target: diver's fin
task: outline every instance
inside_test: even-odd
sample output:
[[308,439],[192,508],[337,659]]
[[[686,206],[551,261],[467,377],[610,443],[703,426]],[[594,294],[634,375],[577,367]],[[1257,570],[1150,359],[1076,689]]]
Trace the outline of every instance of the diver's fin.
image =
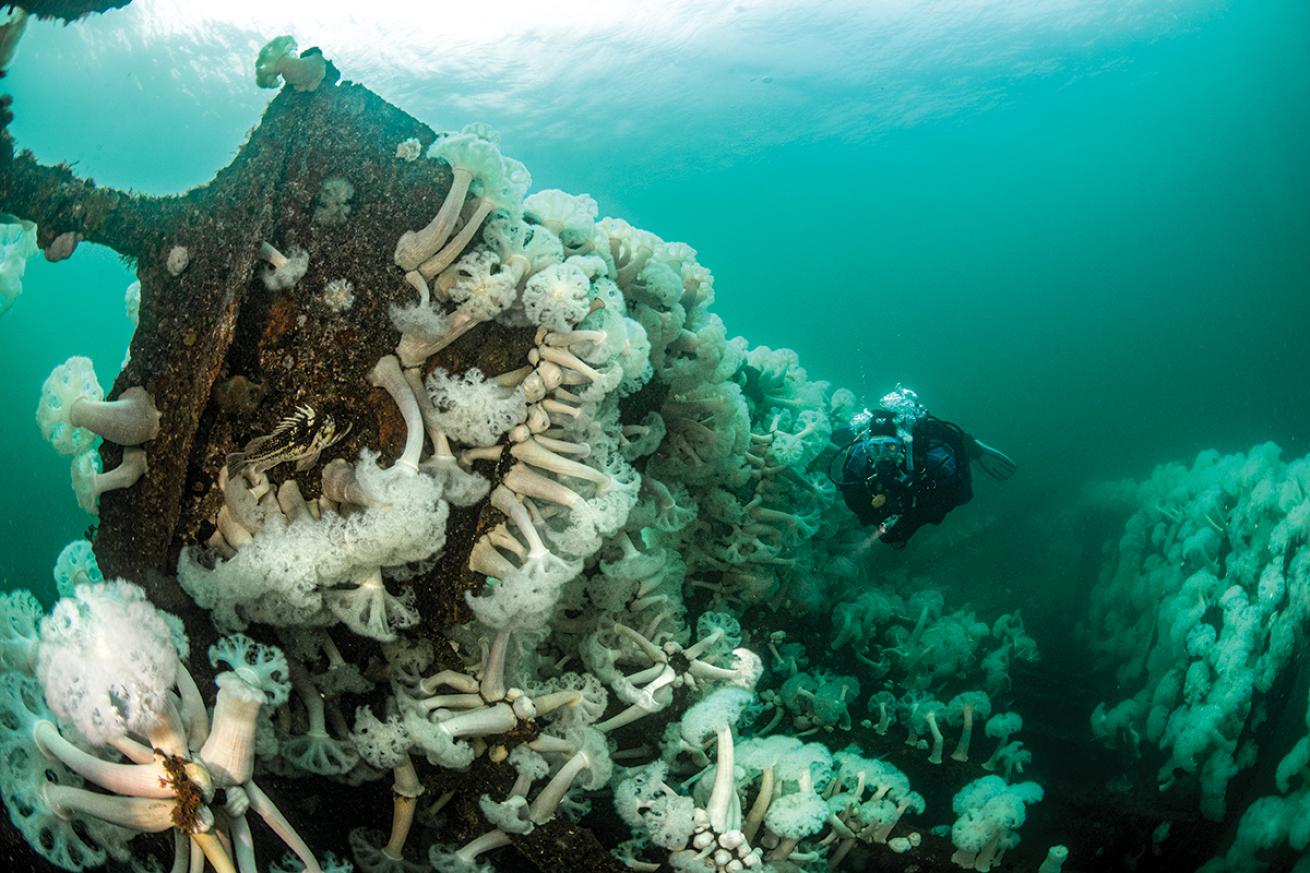
[[1005,481],[1012,477],[1017,470],[1017,464],[1003,452],[990,446],[975,438],[974,441],[980,452],[973,460],[984,473],[996,481]]

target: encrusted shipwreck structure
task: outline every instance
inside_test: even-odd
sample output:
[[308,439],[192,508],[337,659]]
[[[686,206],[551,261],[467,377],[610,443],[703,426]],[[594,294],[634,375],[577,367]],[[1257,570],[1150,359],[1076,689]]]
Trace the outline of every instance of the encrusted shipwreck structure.
[[[763,819],[774,794],[814,790],[811,778],[775,783],[771,768],[746,822],[746,785],[734,781],[732,724],[763,706],[753,693],[769,636],[744,634],[734,614],[771,596],[823,613],[827,586],[861,573],[840,557],[856,538],[819,467],[834,423],[849,418],[853,397],[808,379],[792,353],[731,342],[711,312],[712,278],[690,249],[598,214],[592,199],[549,190],[526,196],[531,178],[483,126],[442,135],[340,75],[320,54],[280,37],[259,56],[257,81],[282,88],[233,162],[205,186],[175,197],[148,197],[106,188],[19,150],[6,130],[0,155],[0,209],[37,226],[36,245],[54,262],[86,242],[107,245],[137,267],[140,321],[126,362],[106,400],[86,359],[72,358],[46,380],[37,421],[56,450],[72,455],[78,500],[100,519],[92,543],[70,543],[55,572],[64,598],[48,617],[28,592],[7,592],[0,607],[0,747],[6,805],[28,844],[65,870],[174,855],[174,869],[255,870],[289,849],[285,869],[330,869],[340,852],[364,869],[480,869],[479,855],[496,849],[499,869],[603,870],[668,862],[730,872],[813,855],[798,842],[819,835],[823,820]],[[600,842],[578,822],[591,793],[622,781],[641,796]],[[856,823],[863,779],[839,828],[847,843],[883,843],[915,795],[877,827]],[[701,769],[703,793],[682,797],[664,782],[666,767]],[[642,765],[658,757],[660,731],[669,762],[619,775],[611,755]],[[70,652],[101,655],[79,676]],[[171,832],[172,849],[136,836]]]
[[[390,310],[419,300],[391,256],[401,235],[436,215],[453,182],[449,165],[397,157],[398,144],[421,152],[438,139],[435,131],[356,83],[342,83],[329,63],[322,85],[309,92],[287,86],[273,101],[237,157],[207,185],[178,196],[152,197],[106,188],[19,150],[6,130],[0,150],[0,209],[37,223],[40,246],[51,260],[68,255],[79,241],[106,245],[134,264],[140,281],[140,320],[126,365],[107,396],[114,399],[133,386],[145,387],[159,413],[158,435],[148,443],[148,469],[132,487],[101,494],[93,552],[105,577],[121,577],[142,584],[153,603],[184,618],[193,646],[213,642],[211,623],[175,581],[181,552],[214,536],[224,498],[225,456],[307,406],[340,422],[339,438],[316,466],[298,473],[283,465],[275,478],[296,483],[311,502],[321,493],[324,464],[332,458],[355,459],[366,446],[398,458],[406,448],[406,422],[385,389],[370,383],[370,373],[398,344]],[[484,579],[469,569],[469,555],[479,535],[500,517],[482,487],[483,498],[450,510],[444,540],[406,583],[427,638],[439,641],[443,629],[470,619],[463,592],[480,588]],[[427,360],[423,369],[500,374],[528,367],[537,328],[488,322]],[[358,809],[363,795],[386,810],[386,787],[325,783],[292,803],[286,812],[308,841],[342,847],[339,809]],[[540,843],[541,869],[559,869],[551,859],[561,852],[575,869],[612,869],[620,866],[585,831],[561,822],[514,840]],[[271,246],[309,258],[298,281],[284,288],[270,278],[275,269],[260,254]],[[104,470],[118,466],[126,450],[107,439],[99,449]],[[331,214],[333,178],[349,180],[350,197]],[[498,481],[506,465],[491,459],[471,464],[491,481]],[[350,305],[329,299],[334,280],[353,285]],[[25,846],[6,837],[12,851],[26,855]],[[343,642],[347,655],[368,655]]]
[[[908,852],[922,869],[994,870],[1017,845],[1029,810],[1054,807],[1020,865],[1056,873],[1073,851],[1092,864],[1100,835],[1062,846],[1073,805],[1028,777],[1041,728],[1020,716],[1016,665],[1041,658],[1019,612],[955,604],[919,579],[869,576],[870,533],[858,527],[830,477],[834,431],[856,420],[854,396],[809,378],[792,351],[747,346],[712,313],[713,278],[691,248],[600,215],[591,197],[539,189],[484,125],[436,132],[280,36],[259,54],[255,81],[281,89],[232,163],[205,186],[175,197],[147,197],[105,188],[41,161],[0,132],[0,291],[8,304],[21,292],[21,262],[37,250],[57,262],[88,242],[108,246],[136,266],[139,323],[128,358],[106,398],[85,357],[59,365],[44,384],[35,421],[55,450],[71,456],[75,498],[99,523],[60,555],[53,574],[61,597],[48,612],[30,591],[0,592],[0,787],[6,869],[237,871],[761,871],[904,869]],[[1203,456],[1190,476],[1167,470],[1146,486],[1091,613],[1107,664],[1148,685],[1092,717],[1091,730],[1111,745],[1171,747],[1159,789],[1198,799],[1203,815],[1223,818],[1235,775],[1268,760],[1276,790],[1250,806],[1223,870],[1271,869],[1308,843],[1307,737],[1274,765],[1247,736],[1267,715],[1250,697],[1283,687],[1310,601],[1310,467],[1262,446],[1246,459]],[[1161,606],[1127,620],[1124,591]]]
[[[415,300],[415,292],[390,260],[396,239],[422,215],[436,212],[451,182],[448,169],[396,159],[396,144],[415,137],[425,149],[437,134],[357,83],[335,84],[336,72],[330,68],[328,84],[308,94],[289,88],[277,96],[233,162],[205,186],[176,197],[151,197],[100,187],[62,166],[46,167],[6,137],[0,179],[3,209],[37,222],[41,247],[47,251],[68,238],[106,245],[134,264],[141,283],[140,325],[111,397],[132,386],[145,386],[160,412],[159,436],[150,443],[149,472],[132,488],[102,496],[96,553],[106,573],[141,581],[160,605],[179,608],[173,576],[180,545],[204,539],[222,498],[215,479],[226,455],[255,435],[269,432],[300,404],[334,412],[351,430],[334,455],[351,458],[367,445],[399,451],[406,435],[398,411],[368,380],[369,370],[397,344],[388,308]],[[506,329],[494,323],[443,353],[441,364],[457,372],[475,366],[494,374],[522,366],[533,343],[533,329]],[[271,291],[262,280],[261,244],[268,241],[309,254],[308,267],[295,287]],[[435,626],[450,622],[459,591],[471,584],[459,571],[432,571],[423,590]],[[348,221],[333,225],[313,221],[325,180],[346,174],[354,181]],[[340,276],[354,284],[354,305],[342,312],[323,301],[321,291]],[[465,564],[472,537],[449,537],[450,567]],[[118,464],[120,450],[107,441],[102,450],[105,469]],[[186,267],[175,274],[169,266],[179,247],[185,251]],[[457,519],[470,531],[475,519]]]

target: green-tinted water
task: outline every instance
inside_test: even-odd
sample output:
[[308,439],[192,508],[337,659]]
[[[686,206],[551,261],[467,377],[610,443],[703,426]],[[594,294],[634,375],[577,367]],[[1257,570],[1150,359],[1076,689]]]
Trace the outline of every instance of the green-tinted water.
[[[705,4],[560,4],[548,16],[532,5],[438,13],[414,3],[281,11],[237,3],[228,14],[141,1],[68,27],[32,22],[5,80],[17,145],[100,183],[163,196],[205,183],[233,157],[270,98],[254,85],[250,63],[267,37],[285,31],[322,50],[344,73],[439,131],[485,121],[501,132],[501,150],[528,165],[534,187],[589,193],[606,214],[694,247],[715,278],[715,314],[752,345],[795,349],[807,372],[870,403],[903,381],[932,409],[1014,456],[1021,472],[1002,486],[976,476],[974,500],[900,552],[851,549],[852,564],[901,592],[930,584],[948,593],[947,612],[969,602],[986,622],[1021,605],[1046,659],[1011,696],[1028,705],[1049,810],[1079,808],[1058,786],[1099,779],[1117,760],[1061,751],[1085,746],[1091,707],[1163,686],[1167,651],[1145,679],[1122,665],[1149,659],[1122,638],[1171,639],[1197,660],[1179,613],[1223,629],[1221,589],[1180,597],[1181,579],[1201,570],[1265,593],[1262,646],[1275,649],[1272,582],[1218,571],[1243,543],[1264,556],[1272,521],[1211,549],[1204,537],[1207,467],[1185,486],[1148,488],[1088,522],[1062,516],[1095,482],[1148,478],[1156,465],[1277,442],[1286,462],[1310,454],[1310,5],[1298,0],[1089,3],[1077,0],[855,4],[742,3],[724,10]],[[111,250],[83,243],[68,262],[30,261],[19,300],[0,320],[0,591],[28,587],[52,602],[54,557],[94,521],[72,500],[67,458],[51,452],[32,419],[43,378],[70,355],[93,358],[102,386],[112,385],[132,335],[122,296],[135,275]],[[1049,817],[1036,826],[1041,839],[1118,852],[1069,869],[1118,869],[1119,856],[1147,846],[1136,832],[1171,815],[1204,829],[1192,802],[1155,807],[1155,752],[1130,786],[1148,813],[1098,833]],[[1153,577],[1116,607],[1091,582],[1144,556],[1107,550],[1137,508],[1162,556]],[[1302,734],[1306,665],[1292,658],[1262,706],[1282,740]],[[1281,750],[1235,780],[1240,799],[1216,830],[1231,837],[1242,807],[1270,789]],[[1064,704],[1069,672],[1086,669],[1090,650],[1104,658],[1094,699]],[[813,569],[828,599],[851,601],[863,590],[830,564]],[[1288,550],[1286,617],[1301,608],[1310,569]],[[1262,471],[1293,520],[1297,473]],[[1236,757],[1257,729],[1245,713],[1226,725]],[[1260,477],[1228,471],[1232,504],[1250,498]],[[922,828],[953,820],[939,784]],[[827,608],[812,615],[813,651],[827,654]],[[788,623],[753,613],[761,633]],[[915,625],[913,608],[899,616],[901,637]],[[1035,869],[1042,855],[1032,846],[1022,869]]]
[[[1007,491],[1019,504],[1090,475],[1141,475],[1160,460],[1272,439],[1297,456],[1310,449],[1310,391],[1303,333],[1310,280],[1310,71],[1304,63],[1309,11],[1297,1],[1232,7],[1179,3],[1173,24],[1068,24],[1087,44],[1058,31],[1059,13],[1031,3],[1011,30],[985,17],[956,25],[978,43],[895,70],[878,54],[903,51],[912,10],[889,22],[898,38],[869,36],[865,70],[824,69],[821,49],[799,39],[792,57],[783,33],[745,34],[744,56],[776,49],[772,65],[729,70],[723,81],[690,94],[621,66],[609,100],[596,95],[589,115],[556,117],[544,136],[512,113],[543,87],[526,71],[513,74],[524,94],[479,105],[458,97],[461,78],[444,74],[433,89],[375,58],[347,73],[370,84],[375,70],[409,110],[447,127],[484,119],[502,130],[508,151],[528,163],[539,186],[590,192],[608,213],[694,246],[717,276],[718,308],[730,330],[758,343],[796,348],[809,372],[871,398],[899,380],[915,386],[935,411],[968,424],[1023,459],[1026,474]],[[129,11],[72,29],[34,25],[9,78],[19,144],[109,183],[162,194],[202,182],[231,155],[265,100],[232,56],[210,57],[190,35],[151,36],[132,15],[154,22],[167,14]],[[24,297],[2,323],[0,383],[16,464],[6,469],[4,493],[22,496],[4,522],[10,551],[3,570],[15,583],[41,584],[49,559],[86,521],[63,500],[64,464],[43,448],[27,421],[42,374],[74,351],[93,356],[107,385],[128,335],[118,294],[133,278],[111,256],[86,249],[69,265],[31,264]],[[258,39],[230,24],[204,29],[226,51]],[[862,51],[845,45],[831,51],[856,63]],[[580,98],[570,91],[559,99],[569,111]]]

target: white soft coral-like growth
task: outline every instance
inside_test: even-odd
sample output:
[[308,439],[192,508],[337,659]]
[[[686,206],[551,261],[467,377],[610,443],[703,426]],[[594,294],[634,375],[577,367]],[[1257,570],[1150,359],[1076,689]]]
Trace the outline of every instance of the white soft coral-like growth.
[[276,88],[280,78],[298,91],[315,91],[326,75],[326,62],[320,53],[299,57],[296,42],[292,36],[286,35],[274,38],[261,49],[256,61],[256,84],[262,88]]
[[140,587],[119,579],[103,584],[78,586],[74,597],[61,599],[48,617],[43,620],[35,670],[53,710],[92,744],[103,745],[131,733],[147,735],[160,719],[167,705],[167,693],[177,678],[178,654],[171,628]]
[[[10,671],[31,674],[35,668],[36,653],[39,640],[39,627],[44,611],[39,601],[30,591],[19,589],[0,594],[0,671]],[[67,546],[60,557],[69,551]]]
[[549,266],[534,275],[527,281],[523,293],[523,304],[526,315],[534,323],[559,331],[568,331],[586,316],[590,305],[590,280],[579,266],[573,263],[566,262]]
[[0,225],[0,316],[5,313],[22,292],[22,278],[24,274],[27,260],[39,250],[36,241],[36,227],[34,223],[20,220],[16,222],[7,222]]
[[[496,253],[485,250],[476,250],[467,254],[442,273],[436,285],[436,295],[458,303],[456,310],[449,315],[432,306],[421,290],[419,303],[406,306],[393,306],[391,313],[393,323],[402,335],[397,351],[400,360],[407,366],[416,366],[443,349],[483,322],[493,319],[515,303],[517,295],[518,275],[516,269],[505,269]],[[420,276],[414,283],[427,287]]]
[[587,246],[595,235],[595,224],[598,213],[598,206],[595,200],[586,194],[572,195],[557,189],[546,189],[528,196],[523,203],[525,214],[557,235],[565,246],[571,249],[578,249]]
[[486,378],[476,366],[456,376],[439,367],[428,376],[426,386],[433,410],[434,421],[452,440],[470,446],[492,446],[504,434],[527,418],[527,408],[523,387],[506,388]]
[[500,258],[493,252],[486,250],[476,250],[462,257],[442,275],[440,284],[450,299],[460,305],[458,310],[477,322],[490,320],[510,306],[516,298],[516,281],[513,273],[502,268]]
[[238,549],[234,556],[208,569],[191,549],[183,552],[178,569],[180,583],[203,608],[213,610],[217,623],[234,630],[252,620],[291,625],[317,621],[325,607],[324,592],[336,586],[351,585],[376,567],[392,567],[430,558],[443,547],[448,510],[439,481],[426,474],[398,475],[377,465],[377,454],[365,451],[354,471],[358,483],[378,504],[343,516],[325,511],[318,520],[307,516],[290,523],[279,514],[272,515],[261,531]]
[[385,642],[396,639],[396,631],[417,624],[420,615],[413,607],[414,596],[412,590],[407,588],[398,596],[391,594],[384,585],[380,568],[374,568],[345,585],[332,587],[324,593],[325,606],[344,624],[359,635]]

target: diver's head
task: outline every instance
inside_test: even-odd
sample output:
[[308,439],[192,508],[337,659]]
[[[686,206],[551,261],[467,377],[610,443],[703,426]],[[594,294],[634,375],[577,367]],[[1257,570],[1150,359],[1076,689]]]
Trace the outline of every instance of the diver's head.
[[834,482],[845,489],[853,489],[852,494],[866,495],[875,516],[880,520],[903,511],[907,483],[906,446],[897,436],[866,434],[863,438],[857,439],[844,450],[840,478],[833,477]]
[[892,434],[881,434],[872,432],[850,445],[844,466],[845,479],[868,483],[877,478],[883,478],[896,475],[904,466],[905,446],[901,439]]

